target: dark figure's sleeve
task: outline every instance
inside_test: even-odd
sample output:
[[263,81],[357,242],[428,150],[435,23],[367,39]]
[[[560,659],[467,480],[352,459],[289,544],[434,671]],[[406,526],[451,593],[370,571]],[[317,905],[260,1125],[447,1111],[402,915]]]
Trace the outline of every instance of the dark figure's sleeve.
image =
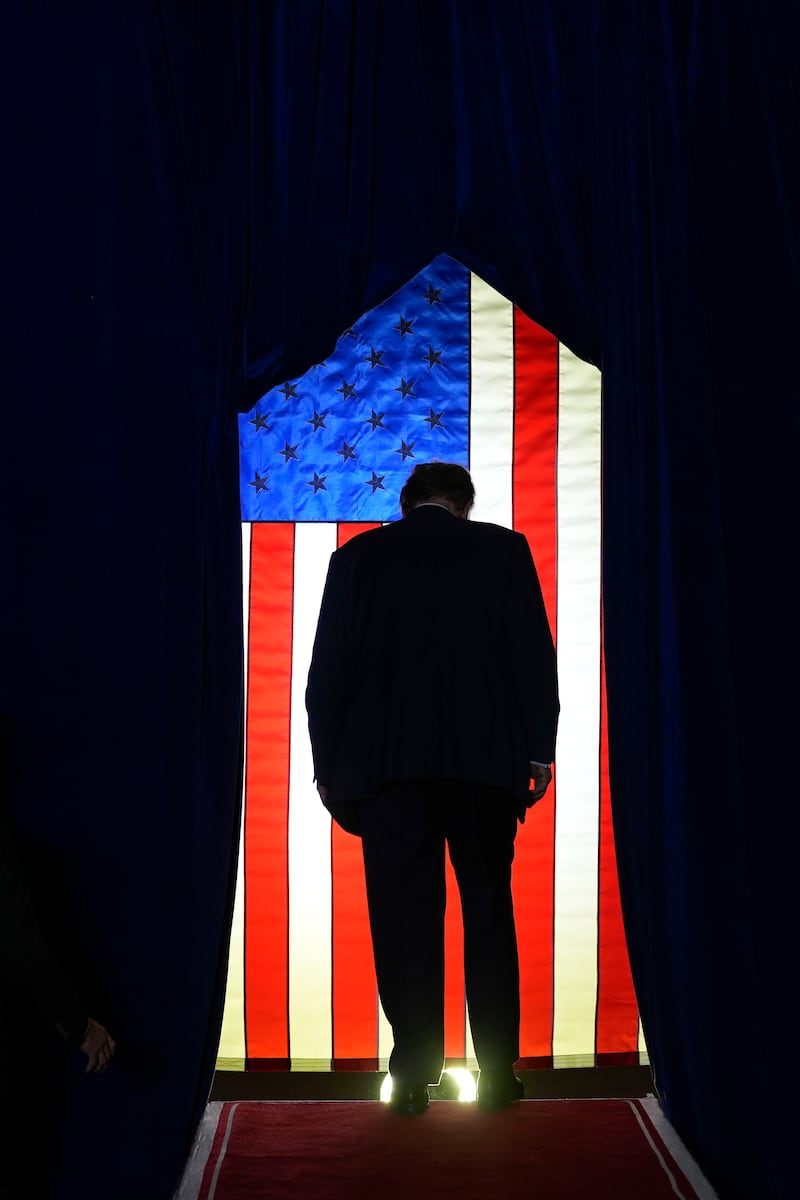
[[88,1014],[61,967],[48,947],[35,915],[32,903],[12,841],[4,830],[0,829],[0,975],[39,1012],[44,1022],[54,1027],[62,1036],[78,1045],[84,1040],[88,1024]]
[[509,597],[510,618],[509,622],[511,657],[516,701],[524,714],[529,760],[548,764],[554,760],[557,725],[560,708],[559,704],[555,650],[538,577],[527,540],[522,534],[516,534],[514,541]]
[[322,600],[306,691],[306,704],[316,781],[324,785],[329,785],[341,736],[342,720],[351,672],[349,637],[351,602],[350,574],[347,557],[339,551],[332,554]]

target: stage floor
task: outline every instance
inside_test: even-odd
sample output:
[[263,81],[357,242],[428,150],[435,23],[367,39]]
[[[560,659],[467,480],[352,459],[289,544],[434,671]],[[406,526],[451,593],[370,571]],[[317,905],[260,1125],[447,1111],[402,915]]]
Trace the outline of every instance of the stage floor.
[[[384,1073],[365,1071],[342,1072],[264,1071],[217,1071],[213,1081],[210,1100],[341,1100],[377,1098]],[[526,1096],[531,1099],[636,1098],[655,1094],[650,1068],[645,1066],[611,1067],[544,1069],[517,1072],[525,1083]],[[436,1096],[436,1089],[431,1089],[432,1098]]]

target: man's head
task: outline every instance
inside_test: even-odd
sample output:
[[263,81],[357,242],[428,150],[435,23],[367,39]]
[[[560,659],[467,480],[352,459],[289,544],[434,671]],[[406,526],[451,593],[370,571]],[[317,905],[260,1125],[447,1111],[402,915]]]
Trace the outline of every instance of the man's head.
[[455,463],[432,462],[418,464],[410,474],[400,494],[400,505],[403,516],[407,516],[417,506],[427,503],[437,503],[445,506],[458,517],[466,518],[474,503],[475,491],[469,472],[463,467]]

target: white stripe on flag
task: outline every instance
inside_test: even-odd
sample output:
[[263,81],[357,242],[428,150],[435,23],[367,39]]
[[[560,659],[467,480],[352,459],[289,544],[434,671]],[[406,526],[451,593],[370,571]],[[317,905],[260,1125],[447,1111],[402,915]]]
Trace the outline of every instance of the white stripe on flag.
[[378,1000],[378,1062],[380,1070],[388,1070],[388,1062],[393,1046],[393,1037],[391,1027],[385,1014],[379,998]]
[[[246,1055],[244,989],[244,893],[245,889],[244,820],[246,761],[247,744],[245,738],[242,780],[242,807],[239,836],[238,864],[228,962],[225,1002],[218,1055],[220,1069],[244,1069]],[[247,729],[247,670],[248,656],[251,523],[243,523],[242,528],[243,637],[245,673],[243,703],[243,728]]]
[[332,1056],[331,969],[331,822],[316,793],[305,705],[305,690],[319,610],[330,557],[337,545],[337,525],[322,523],[296,525],[291,708],[288,851],[289,893],[289,1014],[291,1069],[329,1070]]
[[586,1054],[586,1066],[594,1063],[597,980],[599,790],[598,753],[600,718],[600,384],[598,371],[559,346],[558,511],[558,594],[557,617],[558,661],[561,713],[558,732],[555,862],[554,1021],[553,1057],[569,1055],[572,1067]]
[[511,528],[513,513],[513,493],[512,476],[514,409],[514,350],[513,305],[473,273],[471,277],[470,468],[476,488],[476,501],[472,515],[475,520],[492,522]]
[[[476,489],[476,501],[472,514],[472,519],[491,522],[511,529],[513,522],[513,482],[512,478],[514,419],[514,330],[513,305],[473,273],[470,278],[471,315],[470,424],[470,469]],[[477,1067],[471,1028],[467,1018],[465,1052],[468,1067]]]
[[638,1030],[638,1048],[640,1065],[649,1065],[650,1062],[649,1053],[646,1042],[643,1026],[639,1017]]

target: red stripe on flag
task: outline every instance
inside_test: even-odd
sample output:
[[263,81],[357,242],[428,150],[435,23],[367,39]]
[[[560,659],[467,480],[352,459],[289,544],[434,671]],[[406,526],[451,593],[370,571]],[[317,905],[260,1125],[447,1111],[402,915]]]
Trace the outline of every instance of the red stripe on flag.
[[[513,472],[513,527],[526,535],[534,558],[553,635],[556,635],[557,542],[556,483],[558,412],[558,346],[554,337],[514,308],[515,369],[515,406]],[[552,1055],[553,1013],[555,818],[555,783],[531,811],[517,838],[514,873],[514,901],[520,953],[521,1057],[541,1059]]]
[[598,933],[598,998],[596,1032],[596,1051],[598,1056],[628,1054],[635,1055],[638,1064],[638,1008],[631,975],[620,901],[612,817],[608,761],[607,712],[604,651],[601,640],[601,720]]
[[[378,1069],[377,991],[368,914],[361,841],[332,823],[332,965],[333,1069]],[[339,525],[337,543],[339,547],[361,532],[378,527],[376,523],[368,524],[347,523]]]
[[277,1060],[289,1063],[288,982],[288,796],[291,696],[294,526],[284,524],[252,524],[248,648],[247,753],[245,804],[245,1017],[248,1060]]

